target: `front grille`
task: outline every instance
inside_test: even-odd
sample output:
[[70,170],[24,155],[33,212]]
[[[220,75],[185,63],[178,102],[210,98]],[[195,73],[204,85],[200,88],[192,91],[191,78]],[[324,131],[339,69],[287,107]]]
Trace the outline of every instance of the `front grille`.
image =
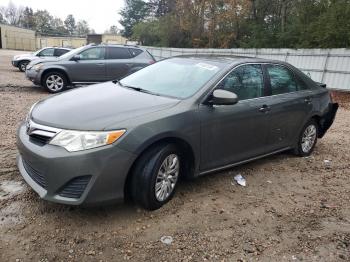
[[30,139],[33,143],[34,142],[41,144],[47,144],[51,139],[50,137],[42,136],[43,135],[32,134],[31,136],[30,134]]
[[62,189],[59,194],[59,196],[70,198],[80,198],[84,191],[91,178],[91,176],[80,176],[69,181]]
[[36,123],[29,119],[26,123],[27,134],[29,135],[31,141],[40,145],[44,145],[48,143],[53,137],[61,131],[61,129],[46,126],[42,125]]
[[26,171],[31,178],[39,185],[45,189],[47,188],[47,184],[44,175],[42,174],[31,166],[28,162],[23,159],[23,165]]

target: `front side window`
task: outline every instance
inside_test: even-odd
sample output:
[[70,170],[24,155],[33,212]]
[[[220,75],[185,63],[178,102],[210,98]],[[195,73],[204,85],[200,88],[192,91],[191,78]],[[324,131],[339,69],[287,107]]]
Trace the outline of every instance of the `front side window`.
[[253,65],[244,65],[239,67],[235,69],[228,75],[219,83],[218,88],[233,92],[238,96],[239,100],[243,100],[255,98],[260,97],[264,95],[264,85],[263,74],[262,69],[260,65],[251,64]]
[[127,48],[113,47],[109,47],[109,52],[108,59],[128,59],[130,58],[130,54]]
[[270,78],[271,87],[271,91],[272,95],[276,95],[281,94],[293,92],[297,91],[297,85],[292,72],[286,68],[282,66],[276,65],[267,65],[267,71]]
[[54,56],[54,48],[48,48],[46,49],[45,49],[38,53],[40,54],[37,55],[42,56],[46,56],[51,57],[49,56]]
[[101,60],[105,58],[105,48],[97,47],[96,48],[92,48],[85,50],[80,53],[80,60]]

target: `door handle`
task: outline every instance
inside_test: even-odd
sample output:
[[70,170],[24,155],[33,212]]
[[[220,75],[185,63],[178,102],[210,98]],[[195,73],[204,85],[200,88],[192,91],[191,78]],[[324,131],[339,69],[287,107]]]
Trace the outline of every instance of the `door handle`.
[[304,99],[304,102],[308,104],[311,104],[312,100],[310,97],[308,97]]
[[270,111],[272,109],[267,105],[263,105],[259,110],[259,112],[264,113],[266,113]]
[[103,63],[98,63],[95,65],[102,66],[105,64]]

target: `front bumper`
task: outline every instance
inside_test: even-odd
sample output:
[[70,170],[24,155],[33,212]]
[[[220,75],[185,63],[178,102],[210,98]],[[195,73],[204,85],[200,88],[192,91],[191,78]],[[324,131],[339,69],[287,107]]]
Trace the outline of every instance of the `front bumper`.
[[31,69],[27,69],[25,72],[26,78],[31,81],[36,85],[41,85],[41,76],[42,74],[40,70],[39,72],[35,71],[32,67]]
[[[17,139],[17,144],[19,152],[17,163],[20,172],[25,181],[38,193],[40,197],[46,200],[59,203],[75,205],[86,204],[94,204],[119,201],[123,200],[124,196],[124,191],[127,175],[132,164],[137,157],[133,154],[119,148],[115,145],[106,146],[100,148],[77,152],[69,152],[62,148],[57,146],[46,144],[39,144],[35,142],[27,135],[25,126],[21,125],[18,130]],[[73,190],[82,190],[81,196],[73,195],[77,192]],[[76,197],[67,197],[70,194]],[[83,183],[81,178],[87,183]]]

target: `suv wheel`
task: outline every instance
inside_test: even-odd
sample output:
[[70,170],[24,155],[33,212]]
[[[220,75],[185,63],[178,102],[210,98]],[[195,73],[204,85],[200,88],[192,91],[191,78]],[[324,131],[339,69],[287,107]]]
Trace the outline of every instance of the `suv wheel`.
[[66,76],[59,72],[48,72],[50,73],[46,74],[43,80],[43,86],[51,93],[57,93],[65,90],[67,86],[67,81]]
[[21,72],[25,72],[26,70],[26,68],[29,63],[28,61],[23,61],[19,63],[18,66],[18,67]]
[[180,174],[180,169],[181,161],[180,154],[177,148],[174,144],[161,144],[145,152],[137,162],[132,174],[131,187],[131,196],[135,203],[148,210],[154,210],[159,208],[169,201],[173,197]]
[[303,128],[301,134],[299,135],[298,144],[294,151],[296,155],[301,156],[309,156],[312,152],[317,142],[318,132],[318,125],[316,121],[312,119],[308,122],[306,124]]

